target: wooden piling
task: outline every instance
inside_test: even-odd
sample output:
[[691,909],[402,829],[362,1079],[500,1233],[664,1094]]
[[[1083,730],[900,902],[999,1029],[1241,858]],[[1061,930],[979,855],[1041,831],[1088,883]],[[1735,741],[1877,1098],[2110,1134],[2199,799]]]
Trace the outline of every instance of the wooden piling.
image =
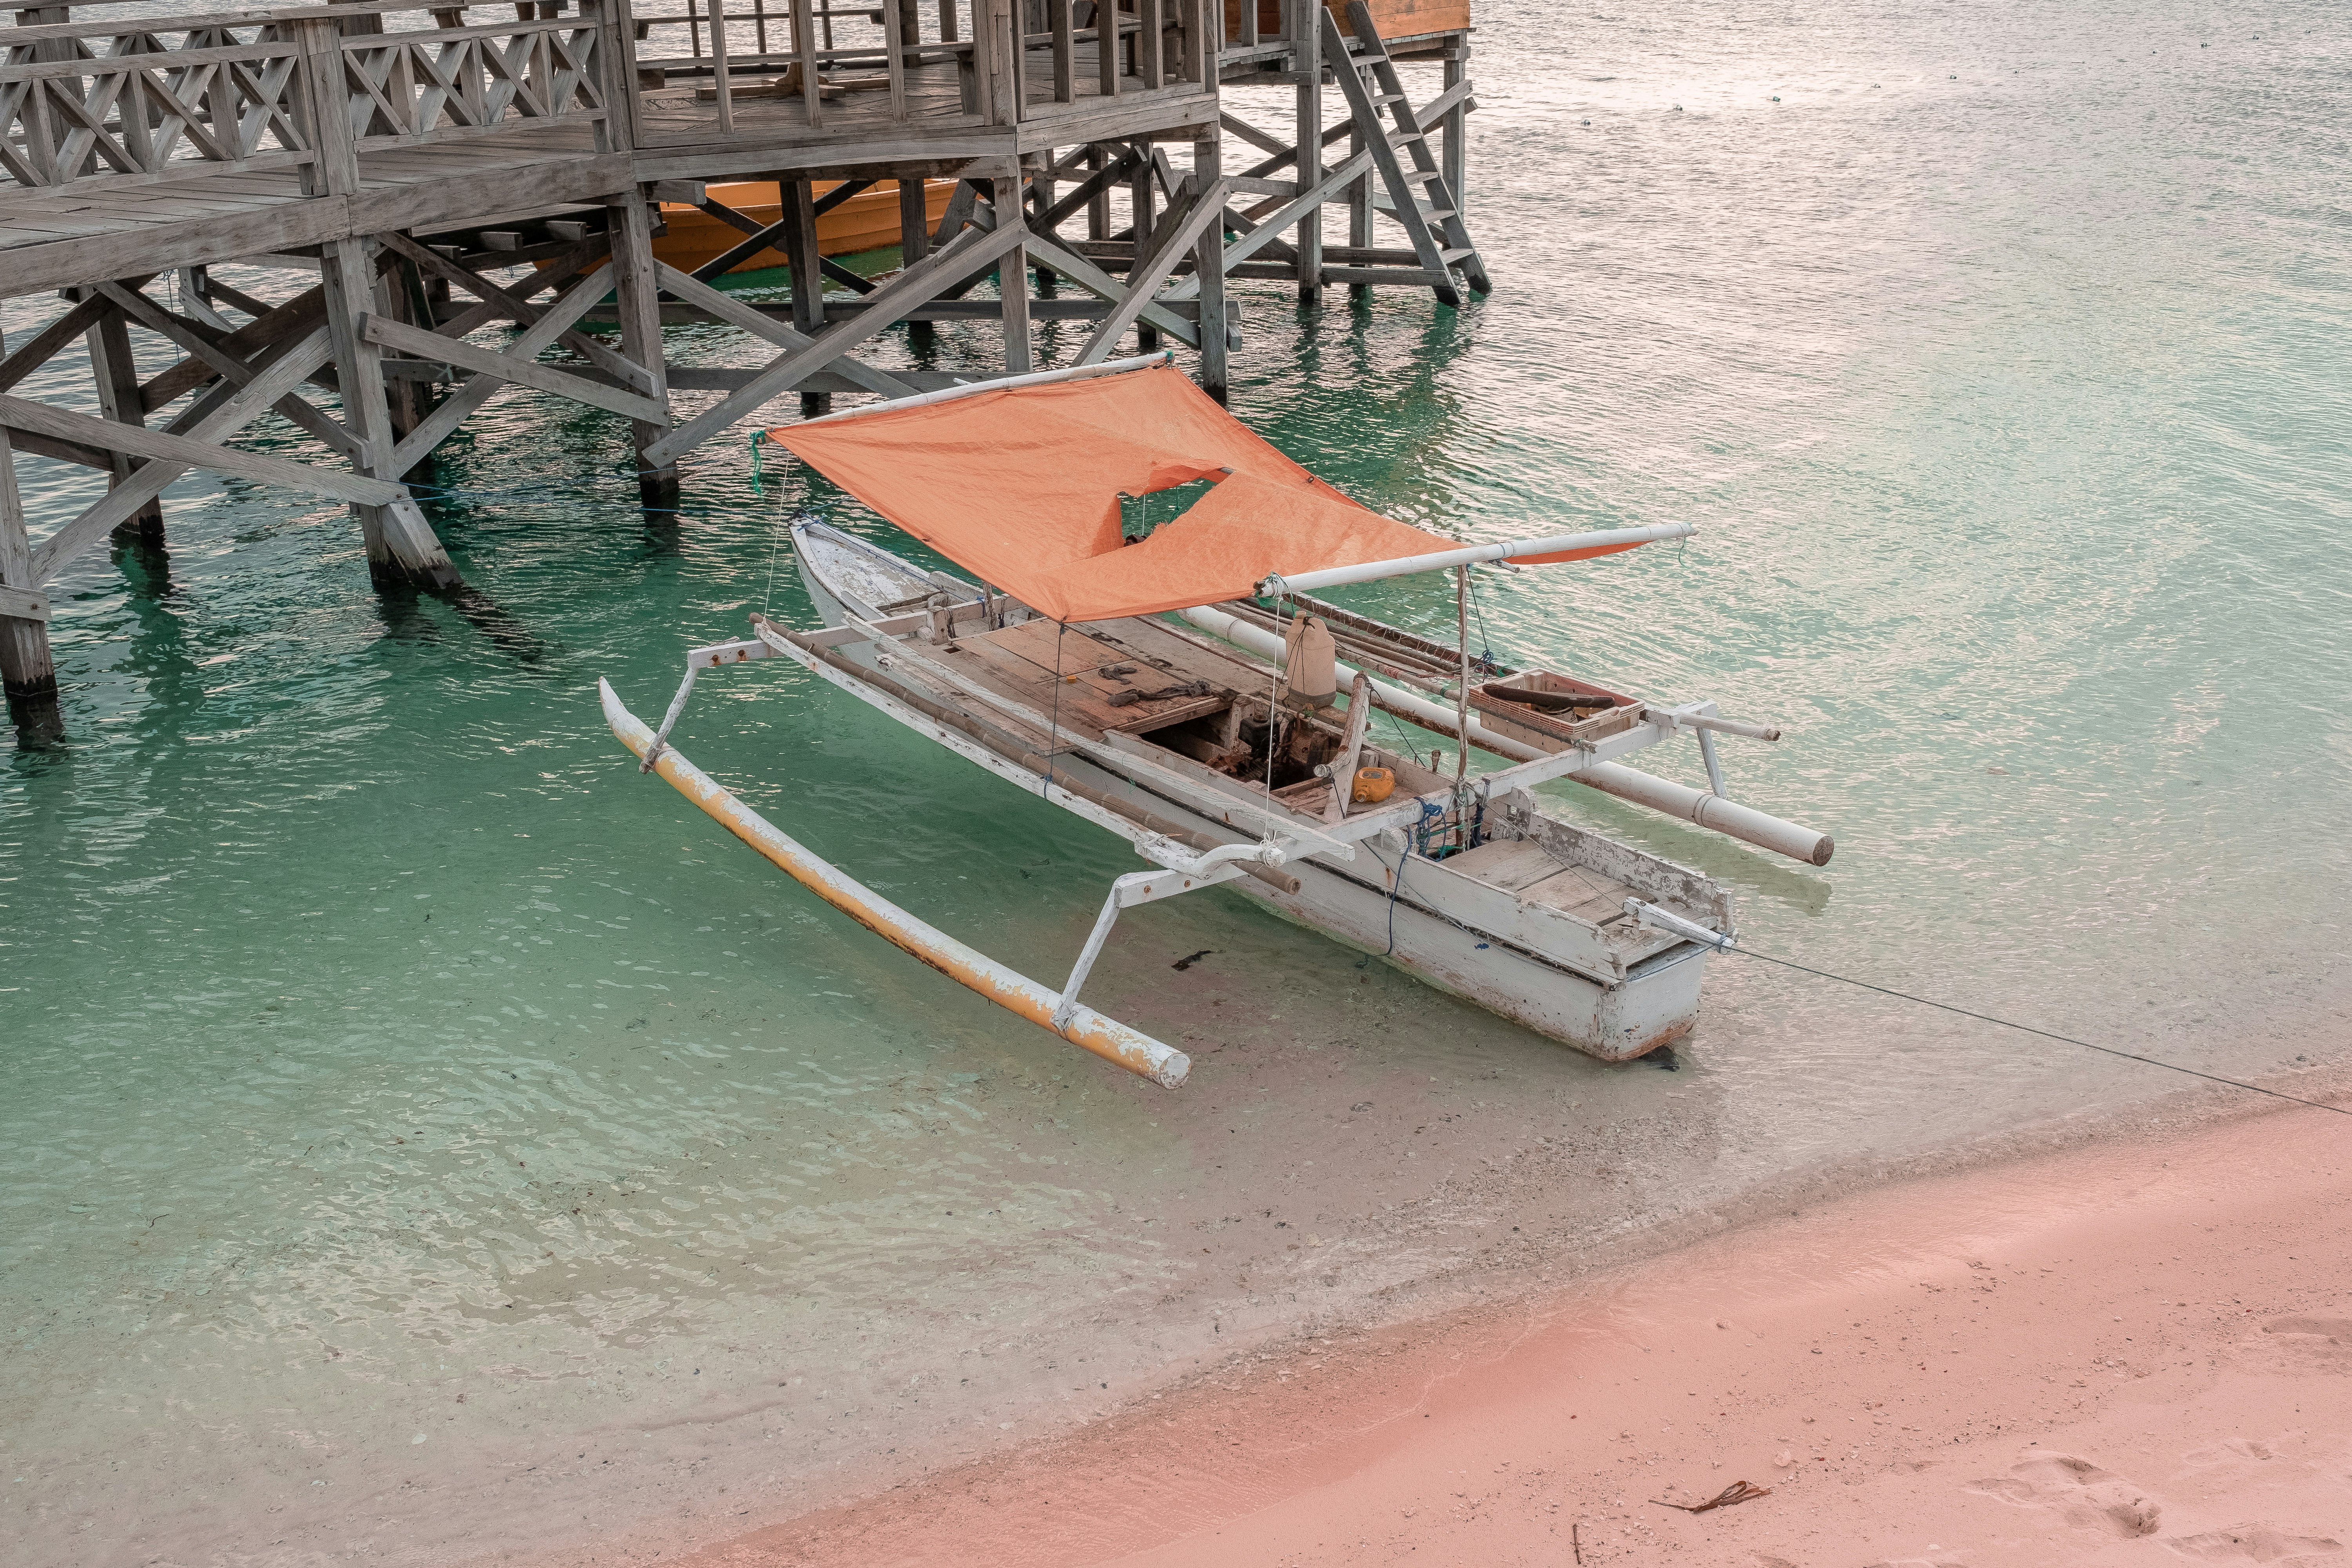
[[47,606],[33,574],[33,558],[16,475],[13,447],[5,427],[0,427],[0,684],[13,721],[37,743],[59,732],[58,688],[47,635]]
[[[812,181],[789,177],[780,180],[781,221],[783,225],[784,250],[791,270],[793,320],[795,331],[813,337],[824,327],[824,281],[820,262]],[[800,398],[803,417],[816,417],[832,411],[830,394],[803,391]]]
[[[1321,89],[1323,29],[1319,23],[1325,0],[1286,0],[1293,14],[1293,35],[1297,41],[1296,74],[1297,173],[1302,193],[1320,184],[1323,176],[1322,143],[1323,118]],[[1320,205],[1310,206],[1298,219],[1296,242],[1298,303],[1310,309],[1321,303],[1323,253]],[[1338,68],[1349,68],[1343,58]]]
[[[331,240],[321,247],[321,279],[346,429],[354,446],[353,469],[368,477],[397,481],[401,470],[390,416],[381,351],[360,329],[373,302],[373,269],[365,241],[356,237]],[[380,585],[438,589],[457,586],[460,576],[414,501],[404,498],[383,504],[351,503],[361,525],[371,574]]]
[[[669,401],[660,318],[659,291],[656,284],[647,193],[635,187],[606,203],[608,232],[624,354],[645,372],[650,384],[646,395],[666,406]],[[676,461],[655,462],[646,455],[668,431],[668,421],[632,420],[631,429],[641,502],[646,508],[667,510],[676,506],[681,488]]]
[[[1228,321],[1223,256],[1225,233],[1221,219],[1208,222],[1195,242],[1193,260],[1198,284],[1199,384],[1221,404],[1228,399]],[[1215,203],[1222,209],[1222,150],[1221,136],[1213,128],[1193,145],[1193,179],[1195,190],[1208,194],[1201,199]]]
[[[130,342],[127,324],[120,310],[109,309],[88,331],[85,340],[101,416],[118,423],[144,427],[145,422],[137,367]],[[160,501],[149,500],[112,531],[117,542],[160,549],[165,542],[164,522]],[[127,453],[110,453],[110,489],[129,479],[134,465]]]
[[[1030,331],[1030,281],[1027,248],[1016,243],[997,264],[1003,339],[1003,367],[1006,374],[1028,374],[1034,367]],[[999,223],[1025,227],[1022,196],[1022,180],[1018,176],[994,180],[992,203]]]
[[[1148,142],[1136,147],[1140,155],[1129,178],[1130,230],[1129,277],[1140,262],[1154,225],[1156,174]],[[1139,322],[1137,329],[1138,351],[1148,353],[1160,346],[1159,332],[1148,323]]]

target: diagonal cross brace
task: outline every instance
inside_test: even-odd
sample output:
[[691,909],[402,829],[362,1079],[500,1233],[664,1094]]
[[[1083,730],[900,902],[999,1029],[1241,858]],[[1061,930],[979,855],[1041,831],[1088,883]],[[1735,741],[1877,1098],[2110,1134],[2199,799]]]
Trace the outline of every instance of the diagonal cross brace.
[[[389,471],[404,473],[427,455],[466,418],[507,383],[503,377],[479,374],[446,398],[395,447]],[[504,357],[532,358],[557,341],[565,330],[611,292],[613,281],[600,270],[574,285],[571,290],[546,307],[539,320],[519,335]]]
[[898,321],[904,309],[924,302],[991,265],[1028,239],[1026,226],[1014,222],[993,231],[967,230],[945,247],[906,269],[867,299],[866,310],[815,334],[805,348],[789,351],[770,363],[751,382],[646,448],[643,456],[648,466],[662,466],[754,414],[765,404],[840,359],[848,350]]
[[452,365],[594,406],[645,423],[665,423],[667,411],[662,404],[622,388],[609,386],[520,354],[497,353],[461,339],[453,340],[373,312],[362,317],[356,328],[362,340],[425,358],[437,357]]
[[[751,237],[694,270],[693,276],[704,282],[723,275],[764,249],[782,249],[789,229],[797,218],[792,209],[795,198],[784,196],[784,216],[764,226],[744,214],[707,196],[694,205],[705,213]],[[832,278],[863,295],[874,292],[876,284],[821,253],[814,257],[820,276],[812,282],[821,295],[824,278]],[[845,182],[812,205],[812,216],[823,216],[851,195],[870,187],[872,181]],[[780,196],[790,182],[780,181]],[[802,286],[795,279],[795,290]]]
[[[1092,262],[1033,232],[1025,243],[1031,260],[1062,276],[1114,306],[1125,299],[1129,288]],[[1143,321],[1191,347],[1198,347],[1198,332],[1195,324],[1155,301],[1148,301],[1140,314]],[[992,204],[975,204],[973,225],[984,228],[993,227],[994,216]]]
[[[151,458],[42,543],[33,554],[33,582],[47,583],[83,551],[104,538],[195,464],[173,458]],[[221,442],[265,415],[282,395],[310,378],[334,353],[334,342],[325,327],[316,327],[209,415],[193,424],[185,437],[197,442]],[[108,421],[89,421],[119,429]]]
[[407,494],[399,485],[359,475],[345,474],[212,445],[201,440],[63,411],[12,396],[0,396],[0,424],[139,458],[162,458],[362,505],[386,505]]
[[[657,259],[655,268],[658,287],[682,301],[702,309],[722,321],[755,334],[791,351],[807,347],[814,340],[728,294]],[[914,395],[914,386],[845,355],[838,361],[835,371],[865,389],[892,398]]]
[[[219,342],[224,334],[213,333],[162,308],[142,291],[110,281],[96,283],[93,290],[131,321],[163,336],[234,385],[242,386],[253,381],[255,372],[251,364]],[[277,411],[307,433],[347,456],[357,452],[357,441],[339,422],[289,391],[276,405]]]
[[[542,310],[474,270],[415,243],[406,236],[394,231],[379,237],[386,247],[445,280],[475,294],[483,304],[495,306],[519,327],[527,328],[535,323]],[[604,343],[575,330],[567,330],[559,340],[567,347],[640,395],[650,391],[651,378],[646,370]],[[456,321],[436,328],[435,335],[446,339],[462,337],[469,328],[454,331]]]
[[1190,205],[1171,211],[1157,226],[1127,278],[1127,293],[1097,327],[1076,359],[1077,365],[1096,364],[1109,357],[1122,333],[1152,304],[1160,285],[1188,255],[1204,230],[1220,220],[1231,191],[1222,178],[1202,190],[1194,190]]

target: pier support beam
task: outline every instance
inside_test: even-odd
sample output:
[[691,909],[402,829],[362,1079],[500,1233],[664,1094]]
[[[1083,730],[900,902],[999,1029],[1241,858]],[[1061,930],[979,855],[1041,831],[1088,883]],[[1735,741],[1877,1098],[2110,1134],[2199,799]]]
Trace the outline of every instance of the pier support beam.
[[[608,203],[608,234],[624,354],[650,377],[646,396],[667,407],[669,400],[656,272],[652,251],[651,223],[646,193],[633,188]],[[668,424],[635,420],[630,425],[642,506],[661,511],[675,508],[679,493],[679,475],[675,460],[657,463],[647,458],[647,451],[667,433]]]
[[[779,184],[785,252],[792,274],[792,301],[794,329],[804,336],[813,337],[824,327],[824,286],[811,181],[783,177]],[[818,417],[832,411],[831,394],[803,391],[799,397],[803,417]]]
[[[85,335],[100,412],[108,420],[143,427],[145,421],[139,377],[129,338],[127,321],[118,310],[109,310]],[[165,543],[164,522],[159,500],[149,500],[113,531],[117,542],[159,550]],[[129,457],[116,452],[112,457],[110,489],[128,479],[134,465]]]
[[[1139,153],[1129,180],[1132,257],[1129,277],[1133,277],[1133,268],[1139,266],[1154,226],[1155,171],[1149,143],[1139,143]],[[1160,333],[1148,324],[1139,323],[1137,330],[1138,352],[1149,353],[1160,346]]]
[[[373,300],[373,268],[363,240],[355,237],[330,241],[321,246],[321,279],[346,430],[355,445],[354,469],[367,477],[397,482],[399,471],[380,350],[358,330]],[[459,575],[414,500],[404,496],[385,504],[352,503],[364,537],[371,575],[379,585],[442,589],[459,585]]]
[[[1195,241],[1193,257],[1198,286],[1199,384],[1222,405],[1228,397],[1228,327],[1223,260],[1224,233],[1222,219],[1211,219]],[[1222,148],[1217,128],[1213,126],[1193,145],[1193,189],[1223,210]]]
[[[1015,242],[997,265],[1004,346],[1004,368],[1007,374],[1026,374],[1034,368],[1030,328],[1030,275],[1026,246]],[[999,222],[1026,230],[1020,178],[994,180],[992,203]]]
[[[1349,142],[1350,164],[1364,163],[1365,170],[1348,189],[1349,245],[1352,252],[1368,252],[1373,243],[1373,175],[1364,156],[1367,142],[1362,128],[1351,121]],[[1373,290],[1369,283],[1353,282],[1349,285],[1351,300],[1369,300]]]
[[[387,258],[376,269],[375,296],[376,309],[391,320],[428,330],[434,325],[421,272],[414,264],[403,258]],[[390,432],[396,447],[422,423],[432,406],[432,384],[425,381],[402,377],[386,379]],[[429,453],[408,469],[403,478],[429,484],[433,463]]]
[[[1439,165],[1458,212],[1466,218],[1466,107],[1456,96],[1454,102],[1439,121],[1441,140]],[[1447,46],[1444,54],[1443,86],[1449,98],[1467,81],[1468,44],[1458,38]]]
[[[1290,0],[1297,51],[1295,66],[1297,78],[1296,114],[1298,190],[1305,192],[1321,184],[1325,168],[1322,153],[1323,117],[1321,91],[1323,27],[1318,24],[1324,9],[1323,0]],[[1314,308],[1321,305],[1323,253],[1320,205],[1308,207],[1298,218],[1296,239],[1297,297],[1302,307]],[[1337,68],[1351,68],[1343,58]]]
[[46,596],[37,593],[31,550],[16,477],[13,447],[6,430],[0,427],[0,682],[10,715],[26,744],[48,744],[63,735],[57,678],[47,636]]
[[[902,176],[897,181],[901,234],[901,267],[911,267],[920,262],[930,251],[931,235],[928,211],[928,180]],[[909,342],[919,347],[928,347],[936,336],[930,321],[908,321]]]

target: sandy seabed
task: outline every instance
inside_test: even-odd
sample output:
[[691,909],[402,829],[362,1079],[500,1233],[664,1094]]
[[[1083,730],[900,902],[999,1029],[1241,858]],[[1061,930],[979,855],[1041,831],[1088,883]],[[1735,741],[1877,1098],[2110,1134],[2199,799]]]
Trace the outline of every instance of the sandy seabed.
[[[618,1553],[713,1568],[798,1564],[1611,1564],[1664,1563],[1759,1568],[1936,1568],[2204,1563],[2352,1568],[2352,1117],[2287,1107],[2183,1133],[2122,1141],[1868,1191],[1514,1303],[1259,1352],[1076,1431],[717,1544]],[[1664,1505],[1704,1501],[1743,1480],[1769,1494],[1701,1514]]]

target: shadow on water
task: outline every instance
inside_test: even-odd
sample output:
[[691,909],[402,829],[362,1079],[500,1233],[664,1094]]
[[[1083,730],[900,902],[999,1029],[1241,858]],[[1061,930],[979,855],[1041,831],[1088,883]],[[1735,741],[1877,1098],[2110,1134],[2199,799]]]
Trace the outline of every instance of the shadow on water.
[[133,729],[142,739],[183,738],[188,721],[204,711],[205,682],[199,662],[202,655],[191,637],[191,618],[201,607],[169,575],[169,561],[162,550],[142,544],[118,544],[115,553],[129,587],[121,601],[127,623],[121,669],[138,679],[149,700],[139,709]]
[[493,646],[526,668],[545,665],[558,654],[560,648],[541,637],[488,595],[470,584],[460,584],[437,595]]
[[489,595],[463,581],[450,588],[432,590],[386,584],[377,592],[387,636],[398,641],[436,642],[443,635],[439,624],[425,611],[425,601],[431,599],[447,605],[491,646],[527,669],[549,665],[562,653],[559,646],[546,640]]

